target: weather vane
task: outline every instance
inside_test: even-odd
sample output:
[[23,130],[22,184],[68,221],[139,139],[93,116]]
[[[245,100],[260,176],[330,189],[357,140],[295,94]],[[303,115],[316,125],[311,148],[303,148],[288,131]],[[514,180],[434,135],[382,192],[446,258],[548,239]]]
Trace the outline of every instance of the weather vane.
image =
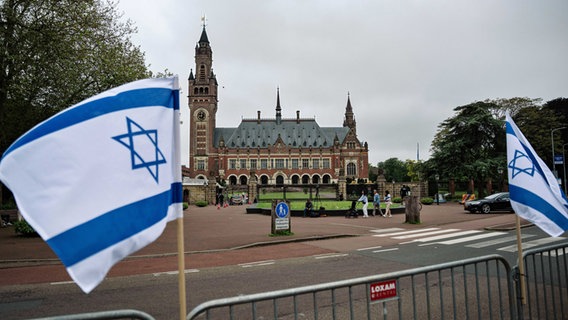
[[204,13],[201,17],[201,23],[202,27],[204,27],[205,28],[207,24],[206,23],[207,21],[206,16]]

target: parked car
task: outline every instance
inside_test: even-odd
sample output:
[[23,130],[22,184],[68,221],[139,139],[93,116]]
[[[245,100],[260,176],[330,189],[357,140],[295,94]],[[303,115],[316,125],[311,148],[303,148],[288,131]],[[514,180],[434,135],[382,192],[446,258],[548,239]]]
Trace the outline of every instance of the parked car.
[[243,197],[239,195],[234,195],[229,198],[229,204],[232,205],[242,205],[243,203]]
[[484,198],[464,202],[464,209],[473,213],[478,212],[485,213],[489,213],[492,211],[508,211],[513,212],[513,210],[510,201],[510,197],[508,192],[500,192],[488,196]]

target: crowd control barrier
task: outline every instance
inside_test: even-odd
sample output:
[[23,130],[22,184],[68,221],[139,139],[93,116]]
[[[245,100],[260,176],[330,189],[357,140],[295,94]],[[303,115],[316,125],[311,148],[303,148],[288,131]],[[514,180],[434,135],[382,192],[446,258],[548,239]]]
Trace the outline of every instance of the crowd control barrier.
[[195,319],[383,319],[461,319],[515,319],[514,286],[512,282],[511,269],[506,260],[497,254],[482,257],[389,273],[315,285],[208,301],[194,308],[187,317],[188,320]]

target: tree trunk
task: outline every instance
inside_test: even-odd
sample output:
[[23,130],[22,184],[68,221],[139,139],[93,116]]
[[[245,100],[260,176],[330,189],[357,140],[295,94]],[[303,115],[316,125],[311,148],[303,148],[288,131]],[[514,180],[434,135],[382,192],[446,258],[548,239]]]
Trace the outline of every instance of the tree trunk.
[[418,196],[408,196],[404,198],[405,211],[406,219],[405,223],[416,224],[417,224],[421,223],[420,216],[420,212],[421,206],[419,201],[420,201]]

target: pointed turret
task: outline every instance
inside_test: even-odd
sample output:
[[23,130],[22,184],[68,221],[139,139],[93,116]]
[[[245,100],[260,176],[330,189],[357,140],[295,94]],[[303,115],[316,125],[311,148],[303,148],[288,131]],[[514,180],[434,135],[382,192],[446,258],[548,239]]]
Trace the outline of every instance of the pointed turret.
[[348,97],[344,121],[343,123],[343,127],[348,127],[354,131],[355,133],[356,127],[356,122],[354,118],[353,108],[352,108],[350,100],[350,95],[348,91]]
[[279,94],[279,86],[277,89],[277,97],[276,114],[276,121],[278,125],[279,123],[280,125],[282,116],[281,113],[280,99]]
[[199,44],[206,44],[204,43],[209,44],[209,42],[206,31],[205,26],[204,24],[201,36],[199,42]]

